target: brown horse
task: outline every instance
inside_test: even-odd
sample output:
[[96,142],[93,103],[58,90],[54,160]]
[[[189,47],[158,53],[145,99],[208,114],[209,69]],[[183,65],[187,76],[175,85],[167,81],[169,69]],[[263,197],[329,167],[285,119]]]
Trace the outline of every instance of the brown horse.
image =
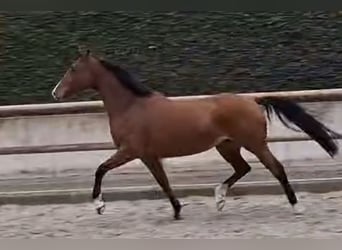
[[119,149],[112,156],[98,167],[95,174],[95,180],[92,196],[98,213],[103,214],[105,204],[101,194],[101,185],[103,177],[109,170],[117,168],[134,159],[140,159],[145,164],[168,197],[174,209],[174,215],[176,219],[180,218],[181,205],[170,186],[161,162],[162,158],[182,156],[199,153],[215,147],[225,160],[231,164],[236,172],[215,188],[215,195],[218,211],[224,207],[226,192],[231,186],[250,171],[251,167],[242,157],[240,151],[242,147],[254,154],[263,164],[279,181],[291,205],[295,205],[298,200],[289,182],[283,166],[275,157],[270,150],[266,142],[267,130],[267,122],[261,106],[265,107],[268,115],[274,111],[285,125],[290,126],[290,122],[296,125],[323,147],[332,158],[339,150],[332,137],[335,133],[310,115],[298,105],[293,102],[276,98],[251,98],[225,93],[199,99],[185,100],[172,100],[150,89],[133,79],[127,71],[105,60],[92,55],[88,52],[80,55],[53,90],[52,94],[56,101],[86,89],[94,89],[100,94],[109,117],[110,127],[112,138]]

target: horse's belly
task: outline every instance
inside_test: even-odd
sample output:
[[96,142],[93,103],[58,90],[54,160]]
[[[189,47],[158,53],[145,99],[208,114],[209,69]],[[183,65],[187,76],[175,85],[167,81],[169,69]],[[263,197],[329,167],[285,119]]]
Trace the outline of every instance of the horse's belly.
[[199,135],[193,134],[189,134],[182,136],[171,135],[165,138],[161,141],[155,143],[155,150],[160,157],[173,157],[190,155],[200,153],[210,149],[218,144],[222,141],[228,139],[227,137],[221,135],[217,135],[212,133],[204,134],[197,134]]
[[150,152],[156,154],[161,157],[173,157],[189,155],[199,153],[208,150],[217,144],[222,138],[226,139],[219,128],[216,125],[212,118],[212,109],[211,105],[201,107],[201,110],[196,106],[186,106],[184,107],[179,104],[176,110],[171,109],[159,114],[158,119],[148,125],[149,130],[147,142]]

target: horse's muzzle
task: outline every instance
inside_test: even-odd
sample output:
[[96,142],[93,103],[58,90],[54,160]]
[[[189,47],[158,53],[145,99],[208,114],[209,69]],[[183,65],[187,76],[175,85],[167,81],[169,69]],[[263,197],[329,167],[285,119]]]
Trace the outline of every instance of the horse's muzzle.
[[59,81],[54,88],[51,93],[52,97],[56,100],[58,100],[61,98],[58,96],[57,89],[59,86],[61,82],[62,81]]
[[51,93],[52,97],[56,100],[58,100],[58,98],[54,89]]

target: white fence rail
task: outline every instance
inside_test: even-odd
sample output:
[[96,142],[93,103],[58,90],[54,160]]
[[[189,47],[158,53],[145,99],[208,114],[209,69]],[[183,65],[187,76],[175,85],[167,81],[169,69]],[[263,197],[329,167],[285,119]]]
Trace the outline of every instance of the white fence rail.
[[[16,105],[0,106],[0,117],[26,116],[39,115],[52,115],[65,114],[88,113],[96,113],[103,112],[104,110],[102,101],[88,101],[84,102],[72,102],[60,103],[40,104]],[[314,90],[292,91],[270,92],[248,93],[240,93],[239,95],[254,97],[280,97],[300,102],[315,102],[342,101],[342,88],[340,89],[330,89]],[[170,97],[172,99],[187,99],[208,97],[203,95],[199,95],[197,96],[192,96]]]
[[[45,104],[23,105],[0,106],[0,118],[18,117],[25,116],[44,116],[88,113],[101,113],[104,111],[102,101],[92,101],[90,102],[77,102],[61,103]],[[95,143],[76,143],[70,144],[50,145],[26,146],[0,147],[0,155],[33,154],[43,153],[66,152],[87,151],[108,150],[115,149],[115,145],[111,142],[97,142]],[[300,102],[321,102],[342,101],[342,89],[326,89],[324,90],[290,91],[280,92],[248,93],[243,93],[239,95],[255,97],[272,96],[285,98]],[[302,141],[311,140],[311,139],[303,135],[299,135],[295,136],[278,136],[267,138],[271,142]],[[180,99],[184,98],[188,99],[195,98],[201,98],[206,96],[186,96],[184,97],[172,97],[170,98]],[[336,137],[336,139],[341,139],[340,137]]]

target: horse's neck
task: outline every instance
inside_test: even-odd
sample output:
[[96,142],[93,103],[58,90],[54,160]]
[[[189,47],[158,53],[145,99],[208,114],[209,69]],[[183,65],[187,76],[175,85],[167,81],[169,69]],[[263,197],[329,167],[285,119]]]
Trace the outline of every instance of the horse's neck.
[[105,108],[110,118],[114,119],[118,117],[124,113],[129,107],[135,103],[137,97],[127,89],[122,86],[120,82],[115,78],[107,77],[102,79],[97,83],[99,84],[98,89],[99,93],[102,98]]

